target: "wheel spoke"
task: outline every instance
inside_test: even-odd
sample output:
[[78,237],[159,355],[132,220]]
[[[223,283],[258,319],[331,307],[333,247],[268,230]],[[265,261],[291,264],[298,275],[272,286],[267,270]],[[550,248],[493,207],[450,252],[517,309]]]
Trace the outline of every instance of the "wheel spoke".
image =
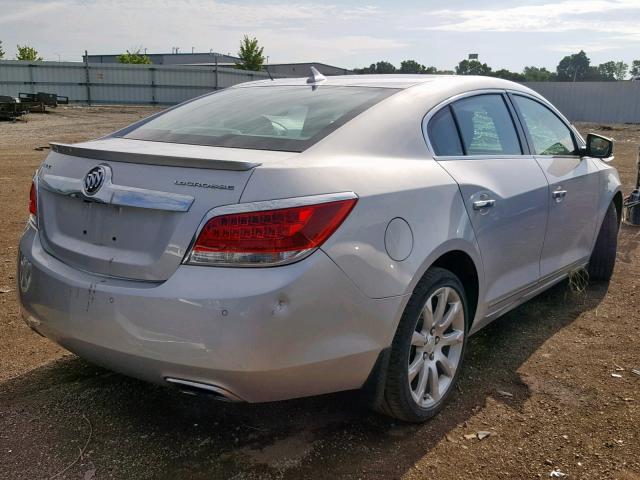
[[425,393],[429,374],[427,362],[422,362],[421,368],[419,369],[418,384],[416,390],[413,392],[415,397],[419,404],[422,403]]
[[449,295],[449,288],[444,286],[437,295],[438,302],[437,303],[436,310],[433,315],[433,319],[434,321],[432,325],[437,325],[442,321],[447,302]]
[[455,374],[456,366],[450,361],[448,357],[447,357],[443,355],[439,358],[438,362],[440,365],[445,375],[451,378],[453,378],[454,374]]
[[433,327],[434,323],[434,315],[432,309],[431,297],[425,304],[422,311],[423,319],[423,323],[422,327],[424,332],[429,332],[432,327]]
[[465,340],[464,307],[461,296],[454,287],[442,286],[437,288],[425,302],[423,306],[410,340],[409,359],[413,359],[408,362],[408,381],[410,392],[417,405],[424,408],[440,403],[453,383],[462,353],[462,345]]
[[453,332],[443,335],[440,339],[439,346],[449,346],[459,344],[463,342],[464,336],[464,332],[458,330],[454,330]]
[[449,309],[444,316],[443,320],[436,326],[442,331],[446,331],[452,323],[455,317],[460,310],[461,306],[461,302],[451,303]]
[[413,362],[409,365],[408,374],[408,378],[410,384],[415,377],[420,371],[424,364],[424,359],[423,361],[422,353],[416,351],[416,356]]
[[414,332],[412,338],[411,345],[415,346],[420,347],[424,346],[427,342],[427,339],[425,335],[419,332]]
[[428,372],[429,379],[429,385],[430,395],[433,401],[438,401],[440,398],[439,382],[437,369],[435,363],[431,363],[429,367],[429,374]]

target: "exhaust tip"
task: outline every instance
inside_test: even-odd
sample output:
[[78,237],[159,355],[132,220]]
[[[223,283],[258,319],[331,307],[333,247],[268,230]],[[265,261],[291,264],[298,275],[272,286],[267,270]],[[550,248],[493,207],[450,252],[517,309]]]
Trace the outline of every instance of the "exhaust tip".
[[234,402],[240,402],[243,400],[225,389],[215,385],[194,381],[169,377],[165,377],[165,381],[175,387],[183,393],[190,395],[205,396],[221,401]]

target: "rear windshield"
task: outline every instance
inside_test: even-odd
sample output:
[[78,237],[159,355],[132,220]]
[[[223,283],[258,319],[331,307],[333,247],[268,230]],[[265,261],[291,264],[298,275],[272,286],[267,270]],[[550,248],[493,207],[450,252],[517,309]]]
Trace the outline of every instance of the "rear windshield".
[[165,142],[240,148],[301,152],[368,108],[397,91],[389,88],[312,86],[257,86],[253,87],[231,88],[194,100],[167,112],[125,134],[124,138]]

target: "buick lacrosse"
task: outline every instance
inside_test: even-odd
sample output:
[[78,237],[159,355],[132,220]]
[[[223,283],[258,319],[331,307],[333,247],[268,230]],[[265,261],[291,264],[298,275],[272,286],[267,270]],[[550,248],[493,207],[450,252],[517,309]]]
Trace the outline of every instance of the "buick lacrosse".
[[242,84],[188,101],[100,139],[71,145],[55,143],[33,180],[29,203],[30,217],[20,242],[17,277],[24,321],[34,330],[89,361],[141,379],[230,401],[263,402],[362,388],[377,411],[416,423],[432,416],[447,402],[461,370],[469,336],[496,318],[585,266],[592,280],[608,280],[613,272],[622,202],[618,172],[607,163],[612,157],[612,140],[591,134],[585,139],[547,100],[523,85],[482,76],[368,75],[323,78],[316,70],[308,79],[278,79]]

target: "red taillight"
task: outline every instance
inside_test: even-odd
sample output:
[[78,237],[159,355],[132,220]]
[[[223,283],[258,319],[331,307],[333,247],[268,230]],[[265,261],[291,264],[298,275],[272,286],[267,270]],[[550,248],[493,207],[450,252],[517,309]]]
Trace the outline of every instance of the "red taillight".
[[356,203],[356,199],[350,199],[310,205],[268,210],[237,213],[218,216],[208,221],[201,231],[189,256],[189,263],[200,264],[277,264],[291,261],[300,257],[321,245],[338,227],[344,220]]
[[34,216],[38,215],[37,214],[37,196],[36,191],[35,182],[32,181],[29,198],[29,213]]

